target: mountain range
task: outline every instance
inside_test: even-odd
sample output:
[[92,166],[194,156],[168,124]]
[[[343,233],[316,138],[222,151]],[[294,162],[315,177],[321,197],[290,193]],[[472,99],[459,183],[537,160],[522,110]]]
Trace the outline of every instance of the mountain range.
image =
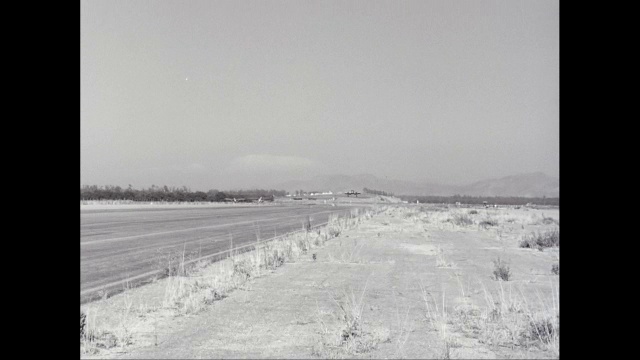
[[540,172],[536,172],[482,180],[466,185],[449,185],[426,182],[417,182],[397,180],[382,179],[370,174],[348,175],[320,175],[307,180],[295,180],[278,184],[274,187],[292,192],[297,190],[312,191],[324,191],[341,192],[353,189],[359,191],[365,188],[385,191],[398,195],[422,195],[445,196],[457,195],[484,196],[551,197],[559,197],[559,178],[552,177]]

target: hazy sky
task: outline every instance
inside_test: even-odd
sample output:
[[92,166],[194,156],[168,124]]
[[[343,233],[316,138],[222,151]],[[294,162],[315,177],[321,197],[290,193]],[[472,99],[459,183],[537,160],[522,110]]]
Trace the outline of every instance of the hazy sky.
[[461,184],[482,179],[538,171],[559,177],[559,1],[181,1],[85,0],[81,2],[81,184],[145,187],[152,185],[188,186],[195,190],[267,187],[277,182],[323,174],[372,174],[383,178]]

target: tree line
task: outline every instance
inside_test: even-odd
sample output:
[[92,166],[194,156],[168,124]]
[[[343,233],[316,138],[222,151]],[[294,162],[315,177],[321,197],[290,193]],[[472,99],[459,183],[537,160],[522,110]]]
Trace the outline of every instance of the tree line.
[[146,189],[135,189],[130,185],[125,189],[119,186],[105,185],[107,186],[85,185],[80,188],[80,200],[120,200],[143,201],[184,202],[221,202],[228,198],[264,197],[273,196],[284,196],[288,193],[283,190],[269,190],[261,189],[220,191],[213,188],[207,192],[199,191],[191,191],[191,189],[185,186],[179,187],[158,186],[154,185]]
[[480,205],[485,202],[489,204],[508,205],[524,205],[528,204],[541,205],[552,205],[559,206],[559,197],[555,198],[539,197],[499,197],[497,196],[491,197],[459,195],[447,196],[420,196],[400,195],[399,197],[403,200],[414,203],[418,201],[421,203],[437,203],[454,204],[459,201],[462,204],[473,204]]
[[377,195],[388,196],[394,196],[394,194],[390,192],[387,192],[379,190],[369,189],[365,187],[364,189],[363,187],[363,192],[365,193]]

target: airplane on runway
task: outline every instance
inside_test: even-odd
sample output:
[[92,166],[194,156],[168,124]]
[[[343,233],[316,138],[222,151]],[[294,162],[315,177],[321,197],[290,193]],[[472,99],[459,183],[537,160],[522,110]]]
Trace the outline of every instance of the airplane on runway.
[[349,197],[351,196],[349,195],[355,195],[356,197],[360,194],[362,193],[358,192],[357,192],[353,190],[349,191],[344,193]]
[[224,200],[225,202],[244,203],[249,203],[253,202],[262,203],[269,201],[270,202],[274,201],[274,197],[275,196],[272,195],[268,196],[252,197],[234,198],[236,197],[230,198],[225,198]]

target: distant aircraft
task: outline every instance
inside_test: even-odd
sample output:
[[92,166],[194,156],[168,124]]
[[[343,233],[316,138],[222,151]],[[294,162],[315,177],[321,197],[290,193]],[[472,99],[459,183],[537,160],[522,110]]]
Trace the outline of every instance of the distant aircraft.
[[235,198],[225,198],[224,200],[225,202],[244,203],[249,203],[253,202],[262,203],[269,201],[270,202],[274,201],[274,197],[275,196],[272,195],[268,196],[253,197]]
[[351,196],[349,195],[355,195],[356,197],[360,194],[362,193],[358,192],[357,192],[353,190],[349,191],[344,193],[349,197]]

